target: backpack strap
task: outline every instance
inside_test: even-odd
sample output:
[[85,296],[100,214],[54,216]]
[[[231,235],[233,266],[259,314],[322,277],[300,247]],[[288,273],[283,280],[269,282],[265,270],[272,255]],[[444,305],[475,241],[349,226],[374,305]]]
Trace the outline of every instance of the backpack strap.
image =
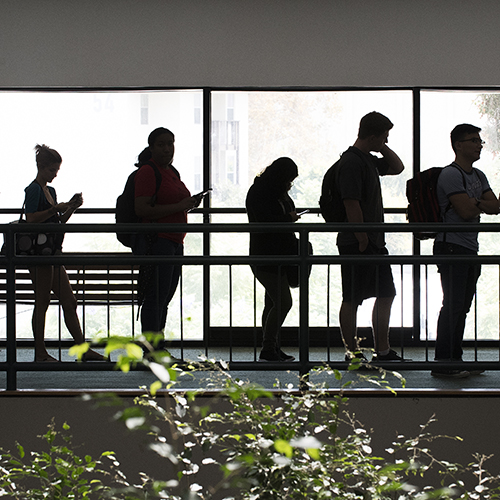
[[[341,154],[341,158],[347,153],[353,153],[362,160],[364,166],[370,167],[365,154],[357,148],[353,146],[349,148]],[[365,181],[366,175],[366,170],[364,169],[362,170],[363,190],[363,195],[366,195],[366,191],[367,189]],[[338,183],[339,169],[336,170],[335,177],[335,182]]]
[[[453,167],[460,171],[460,173],[461,173],[465,191],[466,191],[466,180],[463,169],[457,164],[453,161],[451,164],[443,168],[452,167]],[[450,201],[448,201],[448,205],[447,206],[442,214],[442,222],[444,222],[444,218],[446,214],[452,207],[452,205]],[[443,239],[443,242],[446,243],[446,237],[447,233],[445,231]],[[471,172],[475,170],[473,167]]]
[[[466,180],[465,175],[463,170],[459,165],[454,162],[451,163],[451,164],[443,168],[452,167],[453,167],[457,169],[461,173],[464,187],[464,188],[466,192]],[[443,218],[444,220],[444,215],[452,206],[450,202],[449,202],[443,214]],[[471,174],[475,169],[472,167]]]
[[[156,202],[158,192],[160,188],[162,181],[162,176],[156,164],[152,161],[147,161],[149,162],[144,163],[144,165],[148,165],[152,167],[153,170],[155,175],[156,183],[155,193],[151,199],[151,206],[154,207]],[[180,175],[177,169],[171,165],[170,166],[170,167],[176,176],[180,179]]]

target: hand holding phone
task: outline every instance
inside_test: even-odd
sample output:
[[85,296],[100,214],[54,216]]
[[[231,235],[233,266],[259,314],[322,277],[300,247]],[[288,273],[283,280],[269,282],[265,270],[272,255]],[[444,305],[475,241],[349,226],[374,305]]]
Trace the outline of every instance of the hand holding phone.
[[212,188],[208,188],[207,190],[201,192],[194,195],[195,198],[200,198],[200,202],[202,198],[212,190]]
[[[200,204],[204,196],[206,196],[212,189],[213,188],[209,188],[206,190],[201,192],[194,195],[193,194],[193,198],[195,198],[197,202],[194,208],[198,207]],[[192,210],[191,208],[188,212]]]
[[82,205],[83,203],[82,193],[81,192],[79,193],[75,193],[68,203],[72,205],[73,206],[78,207]]

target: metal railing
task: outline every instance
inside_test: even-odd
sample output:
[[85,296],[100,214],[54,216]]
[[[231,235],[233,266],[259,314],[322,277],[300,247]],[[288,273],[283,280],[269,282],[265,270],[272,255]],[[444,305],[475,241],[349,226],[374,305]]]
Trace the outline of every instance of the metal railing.
[[[211,324],[210,300],[211,296],[210,274],[215,265],[228,267],[230,278],[233,267],[257,264],[300,265],[300,281],[298,292],[298,325],[282,329],[295,332],[286,343],[299,352],[295,362],[257,363],[260,327],[256,318],[262,307],[256,304],[256,284],[247,288],[253,303],[253,319],[247,328],[235,326],[231,323],[222,329],[229,360],[229,368],[233,370],[294,370],[303,375],[319,364],[325,364],[338,368],[346,368],[339,329],[332,319],[338,312],[329,310],[327,324],[321,327],[310,325],[310,292],[309,267],[339,268],[340,264],[359,263],[361,257],[332,255],[308,255],[308,243],[312,233],[335,233],[340,230],[359,231],[374,230],[389,233],[408,233],[429,230],[429,224],[366,224],[360,225],[309,223],[294,224],[293,229],[299,236],[299,256],[257,257],[246,255],[187,255],[183,257],[136,256],[131,253],[65,254],[58,256],[15,256],[15,233],[39,232],[41,224],[21,224],[2,224],[0,228],[5,237],[5,253],[0,259],[0,268],[5,269],[6,318],[5,361],[0,362],[0,371],[6,372],[6,390],[15,390],[18,371],[112,370],[112,364],[40,363],[18,361],[16,350],[19,342],[16,326],[16,269],[45,264],[92,266],[133,266],[163,262],[181,262],[184,267],[199,266],[202,270],[202,334],[195,340],[184,338],[181,327],[180,337],[172,341],[172,345],[180,349],[182,355],[191,344],[203,348],[208,357],[214,344],[221,345],[221,334],[215,342],[211,333],[222,328]],[[432,335],[422,337],[422,312],[419,306],[421,294],[421,271],[442,262],[457,262],[470,261],[470,256],[390,255],[369,257],[372,263],[385,263],[411,270],[413,278],[412,317],[411,326],[391,327],[393,347],[403,350],[408,347],[420,347],[424,353],[423,359],[398,364],[397,370],[429,370],[431,366],[438,368],[445,365],[434,362],[429,351],[433,345]],[[269,233],[289,231],[291,225],[283,224],[158,224],[154,227],[161,232],[175,231],[201,234],[207,242],[211,235],[218,233],[246,234],[250,232]],[[500,370],[498,335],[484,342],[476,333],[472,343],[474,355],[472,360],[463,363],[464,368],[473,364],[476,369]],[[51,228],[50,232],[83,233],[148,232],[149,228],[142,224],[128,225],[104,224],[67,224]],[[432,225],[433,229],[455,232],[469,231],[498,232],[498,224],[483,224],[461,225]],[[233,353],[237,346],[235,339],[237,330],[245,330],[250,337],[249,359],[237,360]],[[482,255],[473,258],[477,263],[496,266],[500,266],[500,255]],[[319,344],[326,348],[326,355],[321,360],[311,357],[311,347]],[[498,348],[491,360],[477,355],[485,345]],[[482,328],[475,316],[475,333]],[[229,308],[233,307],[231,299],[232,283],[228,296]],[[58,345],[70,343],[59,336]],[[379,365],[392,368],[395,364]],[[129,333],[135,333],[132,324]],[[328,281],[327,294],[331,293]],[[114,307],[111,301],[106,307]]]

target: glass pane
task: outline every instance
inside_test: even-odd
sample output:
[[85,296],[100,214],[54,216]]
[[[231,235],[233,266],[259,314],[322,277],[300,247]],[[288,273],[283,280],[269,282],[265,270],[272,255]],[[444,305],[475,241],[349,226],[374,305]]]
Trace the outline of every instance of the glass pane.
[[[24,198],[24,189],[36,176],[34,145],[45,143],[59,152],[64,160],[61,169],[53,184],[57,192],[58,201],[66,201],[76,192],[83,192],[84,208],[112,208],[123,190],[128,175],[134,171],[138,155],[147,144],[147,137],[153,129],[162,126],[172,130],[176,138],[176,150],[174,162],[188,188],[193,192],[199,189],[199,168],[203,141],[202,126],[199,119],[201,91],[111,92],[0,92],[0,147],[10,155],[9,168],[3,168],[0,174],[2,207],[21,208]],[[122,251],[126,248],[121,246],[113,235],[101,235],[82,237],[78,235],[66,235],[65,251]],[[71,222],[114,222],[114,216],[76,215]],[[16,217],[3,214],[1,222],[9,222]]]
[[[490,92],[486,93],[467,91],[426,91],[421,93],[421,170],[436,166],[442,167],[451,163],[455,157],[450,141],[451,130],[458,124],[469,123],[482,128],[481,136],[485,143],[480,159],[473,165],[485,173],[494,193],[498,194],[500,187],[498,175],[500,168],[500,142],[499,138],[500,122],[500,93]],[[473,306],[468,314],[465,335],[465,339],[474,339],[477,332],[477,339],[498,339],[499,332],[498,303],[498,266],[483,266],[477,289],[477,316]],[[429,281],[426,288],[429,295],[426,302],[428,308],[427,315],[427,335],[431,338],[435,338],[437,319],[441,305],[442,295],[439,275],[435,270],[437,266],[429,266],[428,276],[424,276],[422,295],[426,277]],[[479,233],[480,254],[485,255],[497,254],[500,247],[500,235],[496,233]],[[432,254],[432,241],[422,245],[422,254]],[[498,222],[498,216],[482,215],[481,222]],[[422,328],[421,336],[425,337],[426,333]],[[423,307],[422,314],[426,314]]]
[[317,207],[322,178],[325,172],[356,139],[360,119],[367,113],[376,110],[388,116],[395,125],[390,133],[389,144],[398,154],[406,165],[406,171],[401,175],[383,180],[385,207],[406,207],[405,182],[411,176],[412,146],[412,93],[407,91],[291,92],[287,91],[255,92],[213,92],[212,97],[212,180],[214,191],[211,204],[215,207],[244,207],[246,193],[256,174],[278,157],[289,155],[299,166],[299,176],[291,193],[298,207]]
[[[382,180],[385,207],[406,207],[405,185],[412,172],[412,94],[408,91],[290,92],[286,91],[256,92],[213,92],[212,97],[212,184],[213,188],[212,207],[244,207],[246,194],[256,175],[279,156],[289,156],[298,164],[299,174],[290,193],[297,207],[317,208],[324,173],[356,139],[360,120],[368,112],[376,110],[386,114],[396,126],[390,131],[389,144],[398,154],[407,167],[403,175],[387,177]],[[330,275],[326,266],[315,266],[311,272],[310,285],[310,325],[317,326],[338,325],[338,311],[341,296],[339,266],[330,266]],[[213,300],[211,317],[213,324],[228,324],[226,274],[217,273],[212,278],[213,298],[221,294],[221,300]],[[212,251],[218,253],[248,255],[248,235],[236,240],[232,234],[212,235]],[[401,311],[405,314],[404,326],[412,323],[412,303],[405,271],[404,281],[405,307],[401,305],[402,279],[396,275],[398,293],[391,325],[402,326]],[[322,233],[310,233],[315,255],[337,255],[336,234]],[[391,253],[412,254],[412,235],[402,235],[388,235],[388,243]],[[293,290],[294,305],[285,322],[285,326],[298,326],[298,293]],[[250,274],[250,279],[238,285],[238,290],[245,290],[244,296],[252,297],[252,280]],[[302,216],[301,222],[320,223],[324,220],[315,213]],[[226,222],[246,221],[246,215],[225,215],[222,219]],[[369,313],[360,312],[360,327],[371,322],[371,308]],[[262,307],[261,288],[258,283],[257,314],[259,325]],[[405,216],[388,216],[387,220],[402,221]],[[252,315],[248,314],[246,324],[250,327]],[[226,316],[221,315],[220,310],[226,310]]]

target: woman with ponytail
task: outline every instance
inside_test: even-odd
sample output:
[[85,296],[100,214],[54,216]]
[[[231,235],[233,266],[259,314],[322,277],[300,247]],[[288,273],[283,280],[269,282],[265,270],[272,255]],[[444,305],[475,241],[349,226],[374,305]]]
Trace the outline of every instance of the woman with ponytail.
[[[139,169],[135,176],[135,212],[142,222],[152,225],[156,223],[187,223],[187,212],[201,203],[202,195],[192,196],[180,177],[179,173],[172,164],[174,155],[174,134],[168,129],[161,127],[152,131],[148,138],[148,147],[141,152],[136,165]],[[141,266],[139,282],[139,303],[141,307],[141,324],[143,333],[163,334],[166,323],[168,306],[177,288],[180,277],[181,264],[162,263],[154,266]],[[138,234],[133,245],[133,252],[137,255],[183,256],[185,232],[159,232],[152,230],[152,232]],[[166,343],[160,342],[157,347],[163,349]]]
[[[65,268],[59,265],[38,265],[29,267],[30,274],[35,290],[35,303],[32,321],[32,325],[35,342],[35,362],[57,362],[48,352],[45,345],[45,326],[46,314],[50,301],[51,292],[56,295],[62,308],[66,327],[77,344],[84,343],[84,338],[77,314],[77,302],[74,296]],[[83,202],[82,193],[76,193],[68,203],[58,203],[54,188],[47,185],[54,180],[58,173],[62,162],[62,158],[57,151],[45,145],[35,145],[37,173],[35,180],[25,190],[25,210],[27,223],[65,223]],[[53,233],[53,241],[49,250],[44,249],[43,255],[56,255],[61,253],[64,233]],[[106,359],[100,354],[90,349],[83,356],[83,361],[93,361]]]

